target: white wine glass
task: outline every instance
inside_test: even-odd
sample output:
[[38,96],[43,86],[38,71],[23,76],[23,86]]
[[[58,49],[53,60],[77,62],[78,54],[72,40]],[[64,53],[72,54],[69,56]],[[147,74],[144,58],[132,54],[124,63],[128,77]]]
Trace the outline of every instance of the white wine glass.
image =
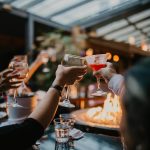
[[[19,77],[17,78],[11,79],[14,81],[22,81],[22,83],[20,84],[18,84],[18,86],[22,85],[20,86],[25,86],[24,80],[28,75],[29,68],[28,67],[28,63],[24,60],[20,61],[12,60],[9,65],[9,69],[10,68],[17,72],[18,75],[19,73]],[[14,101],[11,105],[13,106],[11,107],[24,107],[20,105],[17,103],[16,93],[17,95],[17,89],[15,89],[14,92]]]
[[48,56],[48,57],[42,57],[42,61],[44,65],[42,71],[42,72],[46,73],[50,72],[50,70],[48,66],[48,64],[49,58],[48,53],[44,50],[40,53],[44,55],[42,56],[46,55],[44,56]]
[[[86,62],[87,61],[83,58],[75,55],[67,54],[65,54],[63,59],[62,61],[62,65],[66,67],[77,66],[84,66]],[[76,106],[73,104],[71,104],[69,97],[70,90],[70,86],[68,85],[65,86],[66,90],[65,99],[61,102],[58,104],[61,106],[70,108],[74,108]]]

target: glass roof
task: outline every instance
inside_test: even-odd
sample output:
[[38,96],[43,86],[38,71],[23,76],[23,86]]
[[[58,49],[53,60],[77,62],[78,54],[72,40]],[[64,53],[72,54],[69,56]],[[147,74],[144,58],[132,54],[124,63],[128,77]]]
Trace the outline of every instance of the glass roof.
[[143,41],[150,45],[150,9],[147,9],[135,14],[133,14],[133,15],[123,19],[115,21],[109,24],[104,25],[96,29],[97,35],[104,38],[108,40],[114,40],[120,42],[124,42],[129,43],[129,37],[133,37],[135,39],[135,43],[138,47]]
[[86,1],[84,0],[45,0],[29,9],[28,10],[29,12],[43,17],[47,17],[52,15],[58,12],[59,11],[61,11],[70,7],[76,4],[78,4],[83,1]]
[[16,7],[17,8],[22,8],[22,9],[27,6],[34,2],[38,1],[36,0],[23,0],[25,1],[19,0],[15,0],[17,1],[12,2],[12,6]]
[[30,13],[44,18],[51,21],[55,22],[61,25],[68,26],[79,25],[85,23],[85,24],[92,19],[98,16],[101,16],[109,12],[123,8],[125,8],[131,6],[132,4],[136,4],[139,0],[91,0],[0,0],[0,2],[9,2],[13,7],[18,9],[25,10]]
[[[88,27],[93,28],[96,32],[98,36],[106,39],[118,41],[128,42],[129,37],[131,36],[135,37],[137,44],[143,38],[137,38],[143,36],[150,44],[150,9],[148,8],[142,11],[137,12],[133,14],[133,12],[125,17],[128,9],[133,7],[140,6],[145,3],[150,4],[150,0],[0,0],[0,2],[5,4],[10,4],[14,10],[21,11],[25,12],[26,14],[30,14],[44,20],[45,21],[50,23],[50,25],[64,29],[71,29],[72,26],[79,25],[84,28]],[[122,10],[126,10],[125,14],[124,14],[119,18],[113,20],[113,15],[117,17]]]
[[127,20],[123,19],[122,20],[116,21],[114,22],[99,28],[96,30],[98,36],[101,36],[106,35],[106,34],[118,29],[128,25],[128,24]]
[[136,21],[142,20],[142,19],[150,16],[150,9],[144,11],[143,12],[137,13],[136,14],[129,17],[128,16],[129,21],[134,22],[138,22]]
[[127,33],[131,33],[131,32],[135,31],[135,30],[134,26],[129,26],[125,28],[117,31],[113,33],[109,34],[104,37],[107,39],[112,39],[118,37]]
[[[127,4],[131,3],[130,0],[92,0],[85,4],[78,7],[74,8],[69,11],[67,11],[61,14],[59,14],[51,18],[54,21],[64,25],[75,24],[79,24],[79,23],[84,21],[85,20],[90,19],[97,16],[98,15],[102,15],[102,13],[105,13],[112,10],[113,9],[117,9],[122,6],[126,6]],[[132,0],[132,2],[138,1],[136,0]]]

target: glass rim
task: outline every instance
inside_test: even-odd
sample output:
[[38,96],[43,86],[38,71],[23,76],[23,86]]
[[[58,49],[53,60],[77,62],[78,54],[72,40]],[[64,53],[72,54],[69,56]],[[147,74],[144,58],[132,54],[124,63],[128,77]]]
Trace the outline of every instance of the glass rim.
[[83,57],[75,55],[70,54],[66,54],[63,56],[65,57],[65,55],[67,56],[67,55],[72,57],[73,58],[81,59],[85,60],[85,57]]
[[57,118],[52,121],[55,123],[62,123],[63,122],[62,118]]
[[60,114],[59,117],[65,119],[76,119],[74,117],[67,114]]
[[85,58],[90,57],[101,56],[105,56],[103,55],[107,56],[106,52],[105,54],[97,54],[89,56],[85,56]]

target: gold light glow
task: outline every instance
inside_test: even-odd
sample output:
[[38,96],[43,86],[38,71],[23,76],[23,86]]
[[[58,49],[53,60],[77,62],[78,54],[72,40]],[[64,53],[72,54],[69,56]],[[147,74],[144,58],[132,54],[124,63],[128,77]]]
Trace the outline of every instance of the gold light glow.
[[107,59],[110,60],[112,59],[112,54],[109,52],[107,52],[106,55],[107,55]]
[[141,48],[143,49],[141,50],[147,51],[148,49],[148,45],[144,43],[145,44],[142,44]]
[[113,57],[113,61],[116,62],[118,62],[120,58],[119,57],[118,55],[114,55]]

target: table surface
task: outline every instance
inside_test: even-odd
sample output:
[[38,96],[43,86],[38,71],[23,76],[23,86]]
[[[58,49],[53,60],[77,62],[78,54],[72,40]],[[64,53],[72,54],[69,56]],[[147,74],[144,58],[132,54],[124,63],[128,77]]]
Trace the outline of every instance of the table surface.
[[[122,145],[120,141],[120,138],[106,135],[90,133],[85,132],[84,137],[78,140],[75,140],[74,143],[74,150],[122,150]],[[40,142],[40,150],[56,150],[55,147],[55,139],[54,126],[52,125],[50,125],[48,129],[45,131],[45,135],[41,138],[39,142]],[[65,150],[64,148],[63,150]]]
[[[119,138],[108,136],[100,134],[86,133],[85,133],[84,137],[78,140],[75,140],[74,143],[74,148],[75,146],[74,150],[122,150],[122,146]],[[47,138],[46,138],[42,140],[40,140],[40,150],[55,150],[55,136],[54,132],[52,132],[47,134]]]

